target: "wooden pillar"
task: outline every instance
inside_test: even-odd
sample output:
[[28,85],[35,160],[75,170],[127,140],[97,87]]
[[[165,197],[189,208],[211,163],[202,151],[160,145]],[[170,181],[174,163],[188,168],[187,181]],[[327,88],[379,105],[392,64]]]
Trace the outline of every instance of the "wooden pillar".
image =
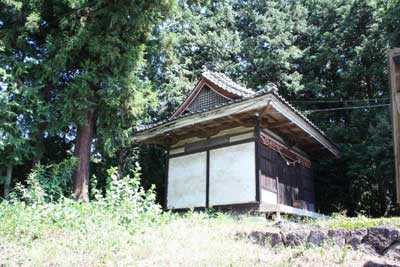
[[394,149],[395,158],[396,180],[396,195],[397,203],[400,204],[400,48],[396,48],[389,51],[389,59],[390,79],[391,93],[392,113],[393,127]]
[[259,155],[260,143],[259,145],[260,139],[260,118],[258,112],[256,115],[255,138],[255,179],[256,191],[255,198],[260,204],[261,202],[261,194],[260,177],[261,179],[260,170],[260,164]]
[[206,152],[206,208],[209,208],[209,204],[210,182],[210,149],[207,149]]
[[163,206],[164,210],[167,210],[168,208],[168,183],[169,161],[170,146],[169,143],[166,149],[166,160],[164,180],[164,197]]
[[280,202],[279,191],[279,178],[280,177],[276,176],[276,187],[277,201],[277,205],[276,218],[274,219],[279,220],[281,219],[279,207]]

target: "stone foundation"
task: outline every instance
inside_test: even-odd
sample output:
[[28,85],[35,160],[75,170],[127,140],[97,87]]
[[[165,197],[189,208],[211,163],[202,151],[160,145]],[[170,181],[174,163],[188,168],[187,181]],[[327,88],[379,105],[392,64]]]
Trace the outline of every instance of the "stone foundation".
[[252,242],[263,246],[268,245],[273,247],[282,246],[298,246],[302,245],[309,246],[319,246],[328,245],[347,246],[358,249],[370,254],[382,256],[395,260],[400,260],[400,229],[393,226],[382,226],[365,229],[346,230],[342,229],[330,230],[326,231],[319,229],[313,229],[293,223],[280,222],[275,225],[276,231],[255,231],[248,233],[238,233],[237,236],[241,238],[246,238]]

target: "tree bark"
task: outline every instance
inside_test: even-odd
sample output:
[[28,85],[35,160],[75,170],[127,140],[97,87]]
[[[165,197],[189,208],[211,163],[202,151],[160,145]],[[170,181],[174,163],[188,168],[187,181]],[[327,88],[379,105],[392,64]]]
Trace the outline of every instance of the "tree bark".
[[86,124],[82,126],[78,126],[77,133],[77,139],[74,154],[78,159],[78,165],[74,173],[73,178],[73,190],[74,198],[81,200],[88,201],[89,197],[88,193],[89,189],[90,162],[91,150],[92,141],[94,136],[94,130],[95,118],[93,109],[89,109],[87,112],[87,117]]
[[[36,151],[35,155],[33,159],[33,167],[41,166],[40,165],[41,161],[45,152],[45,131],[48,127],[48,123],[45,117],[44,116],[40,117],[39,116],[40,123],[39,121],[36,137]],[[51,90],[53,87],[52,83],[50,81],[46,81],[46,85],[45,86],[40,92],[41,97],[43,101],[47,104],[51,101]]]
[[12,175],[13,164],[10,162],[7,166],[6,175],[4,183],[4,199],[8,199],[9,198],[9,194],[11,189],[11,185]]
[[38,127],[38,132],[36,136],[36,152],[33,159],[33,167],[37,167],[40,166],[45,150],[45,144],[44,133],[47,127],[47,123],[40,123]]

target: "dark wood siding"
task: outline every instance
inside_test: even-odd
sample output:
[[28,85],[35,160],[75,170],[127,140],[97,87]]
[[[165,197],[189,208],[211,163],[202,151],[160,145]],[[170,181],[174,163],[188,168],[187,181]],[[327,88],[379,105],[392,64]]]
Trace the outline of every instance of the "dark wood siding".
[[259,145],[259,156],[261,175],[261,188],[274,192],[277,192],[276,183],[276,179],[278,176],[279,186],[278,190],[279,192],[279,202],[286,205],[293,206],[293,202],[297,200],[305,201],[308,203],[314,203],[314,183],[311,169],[304,166],[298,163],[289,166],[279,153],[263,145]]

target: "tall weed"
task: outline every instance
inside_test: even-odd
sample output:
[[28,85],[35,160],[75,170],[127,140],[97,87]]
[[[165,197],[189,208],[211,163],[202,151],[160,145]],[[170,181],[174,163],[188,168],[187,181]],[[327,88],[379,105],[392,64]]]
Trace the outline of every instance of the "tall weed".
[[108,169],[109,180],[107,193],[104,197],[99,191],[91,202],[76,201],[64,196],[59,196],[59,190],[50,191],[51,195],[45,190],[49,189],[40,182],[42,177],[35,172],[30,175],[27,184],[18,186],[18,192],[14,194],[12,201],[0,203],[0,235],[23,242],[28,242],[46,233],[57,232],[77,232],[81,234],[101,235],[105,231],[111,232],[116,231],[134,233],[139,229],[169,221],[170,217],[169,213],[162,213],[161,207],[155,203],[154,187],[146,191],[140,185],[140,169],[138,165],[133,172],[134,176],[119,177],[117,168]]

